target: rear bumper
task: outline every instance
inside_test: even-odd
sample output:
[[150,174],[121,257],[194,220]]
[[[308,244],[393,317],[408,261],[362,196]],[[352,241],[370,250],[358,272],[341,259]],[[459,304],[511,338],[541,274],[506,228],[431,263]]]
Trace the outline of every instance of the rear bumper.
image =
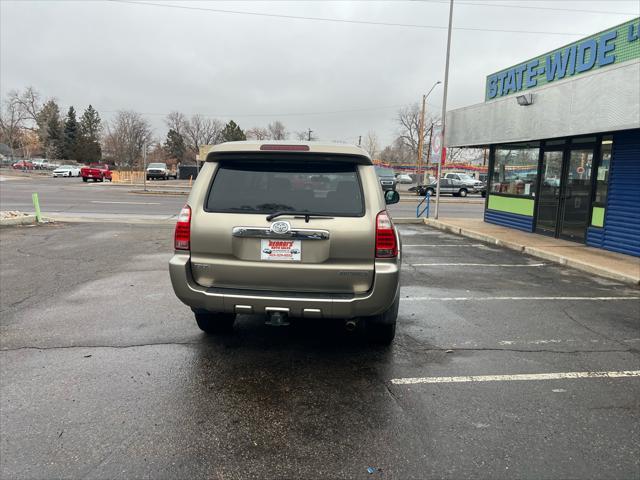
[[388,309],[393,303],[399,288],[400,259],[393,261],[376,261],[374,281],[371,291],[360,294],[323,294],[292,292],[279,292],[201,287],[195,282],[191,273],[189,253],[176,253],[169,262],[170,275],[174,291],[179,299],[191,308],[217,312],[263,314],[272,311],[285,311],[292,317],[327,318],[350,318],[380,314]]

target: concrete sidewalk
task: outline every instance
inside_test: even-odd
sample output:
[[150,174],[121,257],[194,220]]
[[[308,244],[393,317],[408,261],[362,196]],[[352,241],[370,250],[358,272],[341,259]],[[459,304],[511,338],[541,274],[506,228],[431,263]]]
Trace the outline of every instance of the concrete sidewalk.
[[487,223],[480,219],[460,218],[442,218],[438,220],[430,219],[424,219],[424,223],[439,229],[464,236],[526,253],[530,255],[597,275],[636,285],[640,284],[640,258],[590,247],[583,244],[552,238],[542,235],[524,232]]

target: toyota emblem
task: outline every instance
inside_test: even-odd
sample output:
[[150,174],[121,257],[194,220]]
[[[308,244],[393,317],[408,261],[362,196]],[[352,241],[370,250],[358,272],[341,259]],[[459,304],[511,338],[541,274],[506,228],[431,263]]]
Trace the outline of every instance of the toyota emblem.
[[283,221],[278,221],[273,223],[270,227],[271,232],[278,234],[285,234],[289,232],[291,228],[289,222]]

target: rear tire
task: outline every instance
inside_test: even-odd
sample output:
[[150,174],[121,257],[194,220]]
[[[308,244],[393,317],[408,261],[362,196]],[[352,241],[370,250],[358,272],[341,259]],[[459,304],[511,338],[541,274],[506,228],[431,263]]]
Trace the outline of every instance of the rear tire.
[[88,180],[88,178],[84,177],[82,177],[83,182],[87,182]]
[[459,193],[458,191],[458,196],[463,197],[463,198],[468,196],[467,195],[468,193],[466,189],[460,189]]
[[399,288],[395,300],[388,310],[381,314],[365,318],[366,333],[369,341],[371,343],[388,346],[393,342],[395,335],[399,305]]
[[206,333],[211,335],[218,334],[229,333],[232,331],[235,320],[235,314],[221,313],[203,312],[194,312],[196,322],[199,328]]

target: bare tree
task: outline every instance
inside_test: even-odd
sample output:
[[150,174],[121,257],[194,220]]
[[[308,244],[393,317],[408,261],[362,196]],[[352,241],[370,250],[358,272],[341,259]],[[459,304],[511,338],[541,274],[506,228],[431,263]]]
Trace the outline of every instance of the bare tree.
[[284,140],[288,137],[288,133],[283,123],[279,121],[275,121],[266,126],[269,133],[269,138],[272,140]]
[[261,127],[254,127],[246,131],[246,135],[247,139],[266,140],[270,138],[269,130]]
[[364,139],[364,143],[363,147],[369,154],[374,159],[379,151],[379,147],[377,134],[373,131],[368,131]]
[[402,138],[397,137],[392,144],[387,146],[380,152],[379,157],[383,162],[391,164],[411,163],[415,161],[415,155],[405,143]]
[[[397,120],[400,127],[399,136],[407,147],[413,152],[414,156],[418,154],[419,134],[419,130],[421,110],[417,103],[408,107],[404,107],[399,110],[397,114]],[[425,116],[425,123],[423,133],[423,140],[427,145],[430,126],[436,122],[436,118],[427,113]]]
[[317,136],[313,135],[313,131],[311,131],[311,135],[309,134],[309,130],[303,130],[305,131],[300,131],[294,132],[294,135],[297,140],[304,141],[313,141],[317,140]]
[[33,86],[29,86],[18,96],[17,100],[23,112],[24,118],[32,124],[30,126],[26,127],[33,131],[38,130],[38,119],[39,113],[42,107],[40,94]]
[[212,145],[220,142],[221,138],[221,134],[224,127],[223,123],[216,119],[209,119],[197,114],[191,117],[184,125],[184,136],[186,145],[191,151],[194,156],[198,154],[201,146],[206,145]]
[[483,149],[473,148],[447,148],[446,153],[446,163],[464,163],[471,164],[473,163],[482,164],[483,156]]
[[13,159],[13,149],[19,147],[20,136],[24,127],[25,119],[24,111],[20,104],[18,92],[14,90],[9,92],[3,104],[0,113],[0,132],[2,141],[8,145],[12,152]]
[[187,122],[185,115],[180,112],[176,111],[172,111],[167,115],[165,119],[165,123],[169,130],[173,130],[179,134],[184,136]]
[[140,158],[141,158],[144,146],[152,141],[152,131],[150,125],[138,112],[132,111],[119,111],[113,120],[107,126],[107,134],[105,138],[105,152],[114,157],[117,165],[128,167],[133,167]]

